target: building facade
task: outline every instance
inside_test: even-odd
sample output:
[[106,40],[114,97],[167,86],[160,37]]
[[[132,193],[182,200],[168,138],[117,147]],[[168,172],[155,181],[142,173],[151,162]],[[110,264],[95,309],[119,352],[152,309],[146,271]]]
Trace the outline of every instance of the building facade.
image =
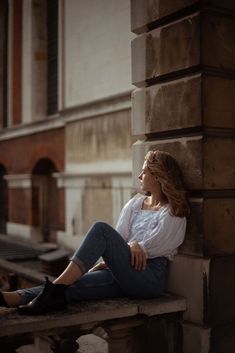
[[131,173],[132,169],[132,146],[130,109],[131,105],[131,55],[130,42],[133,36],[130,31],[130,1],[101,0],[103,2],[75,0],[3,0],[0,5],[0,26],[2,34],[0,40],[0,232],[37,242],[57,242],[72,247],[76,246],[93,221],[101,219],[115,225],[121,207],[132,193]]
[[[137,87],[133,94],[133,135],[141,135],[145,137],[134,144],[133,154],[134,164],[133,174],[137,185],[137,170],[141,165],[143,156],[150,149],[158,149],[167,151],[174,155],[182,168],[190,197],[191,205],[191,213],[186,232],[186,238],[170,268],[168,291],[179,294],[187,298],[187,309],[184,313],[184,322],[175,322],[178,334],[174,338],[168,335],[168,345],[165,341],[161,352],[206,353],[233,353],[235,345],[235,287],[234,283],[235,253],[235,162],[235,106],[234,102],[235,82],[235,3],[231,1],[207,0],[198,1],[192,0],[167,1],[163,0],[132,0],[132,29],[136,36],[132,43],[132,82]],[[152,338],[152,352],[155,352],[162,335],[156,333]],[[176,348],[172,349],[172,342],[176,343]],[[163,332],[167,325],[166,321],[162,328]],[[151,330],[157,333],[157,326]]]

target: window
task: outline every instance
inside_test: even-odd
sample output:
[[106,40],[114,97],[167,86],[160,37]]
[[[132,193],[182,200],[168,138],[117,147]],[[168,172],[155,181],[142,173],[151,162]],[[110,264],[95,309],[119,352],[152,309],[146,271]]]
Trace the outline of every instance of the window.
[[47,0],[47,24],[48,32],[47,30],[48,36],[48,67],[47,88],[47,112],[49,116],[56,113],[58,109],[58,0]]
[[7,83],[8,75],[7,77],[8,67],[8,0],[3,0],[0,4],[0,31],[1,35],[0,40],[0,56],[1,54],[0,61],[0,96],[1,94],[0,101],[0,127],[4,128],[7,127]]

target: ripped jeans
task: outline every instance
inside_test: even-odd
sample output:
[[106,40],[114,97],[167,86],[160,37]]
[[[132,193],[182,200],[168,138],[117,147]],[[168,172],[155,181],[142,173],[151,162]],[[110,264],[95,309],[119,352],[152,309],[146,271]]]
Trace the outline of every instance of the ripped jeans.
[[[71,259],[75,263],[79,266],[83,273],[81,278],[66,289],[66,299],[68,303],[80,301],[110,298],[127,296],[133,298],[153,298],[162,294],[166,286],[168,270],[168,260],[164,257],[159,257],[152,259],[148,259],[146,269],[141,271],[135,270],[131,263],[131,253],[128,245],[118,232],[109,225],[103,222],[96,222],[89,230],[80,247],[75,252]],[[39,294],[43,287],[43,285],[31,288],[23,289],[17,291],[21,296],[21,304],[26,304]],[[97,261],[102,256],[109,268],[91,272],[87,272]]]

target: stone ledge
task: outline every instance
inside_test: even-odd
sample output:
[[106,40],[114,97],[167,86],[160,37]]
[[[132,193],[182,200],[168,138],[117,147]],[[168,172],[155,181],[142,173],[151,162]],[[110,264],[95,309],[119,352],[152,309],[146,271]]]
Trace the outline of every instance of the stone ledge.
[[[5,271],[9,273],[10,272],[14,273],[19,276],[20,276],[31,283],[37,285],[43,284],[45,281],[45,274],[39,272],[35,270],[25,267],[27,266],[23,266],[19,263],[15,262],[16,263],[6,260],[4,260],[0,259],[0,270]],[[48,275],[48,277],[51,281],[55,280],[53,276]]]
[[67,328],[76,326],[80,327],[92,324],[95,328],[96,325],[108,320],[112,320],[122,318],[131,318],[137,315],[155,316],[160,315],[181,312],[186,310],[186,299],[177,295],[165,294],[157,299],[138,300],[134,300],[126,298],[113,299],[98,301],[82,302],[78,304],[69,305],[67,309],[62,311],[58,311],[48,314],[33,316],[19,315],[15,309],[10,309],[0,308],[0,323],[1,327],[0,334],[0,339],[3,339],[7,336],[15,336],[23,334],[34,335],[42,335],[55,334],[63,328],[64,332]]

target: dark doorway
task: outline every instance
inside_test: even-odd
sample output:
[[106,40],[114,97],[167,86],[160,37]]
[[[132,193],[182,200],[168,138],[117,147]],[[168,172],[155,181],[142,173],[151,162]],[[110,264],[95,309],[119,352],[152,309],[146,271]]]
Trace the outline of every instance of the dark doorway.
[[56,242],[56,231],[58,230],[59,218],[59,204],[57,184],[55,179],[52,174],[58,171],[51,160],[47,159],[43,159],[38,161],[33,170],[32,183],[32,225],[38,229],[42,236],[42,242]]
[[0,233],[5,234],[6,234],[6,227],[8,220],[8,192],[7,183],[5,179],[4,180],[4,176],[6,173],[6,169],[3,167],[5,166],[0,165]]

